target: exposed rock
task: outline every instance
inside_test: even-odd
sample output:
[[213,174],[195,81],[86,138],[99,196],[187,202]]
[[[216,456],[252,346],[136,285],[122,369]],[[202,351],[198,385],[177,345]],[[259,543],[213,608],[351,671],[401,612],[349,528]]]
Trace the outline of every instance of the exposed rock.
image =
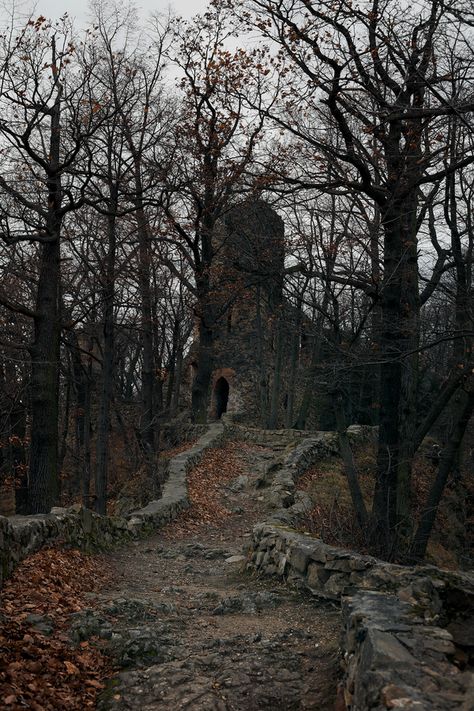
[[240,612],[247,614],[255,614],[263,609],[276,607],[282,602],[282,598],[276,594],[264,591],[256,593],[244,593],[238,596],[232,596],[223,598],[220,603],[216,606],[212,612],[213,615],[222,615]]
[[246,560],[246,557],[242,555],[234,555],[227,558],[225,559],[225,563],[229,564],[240,563]]

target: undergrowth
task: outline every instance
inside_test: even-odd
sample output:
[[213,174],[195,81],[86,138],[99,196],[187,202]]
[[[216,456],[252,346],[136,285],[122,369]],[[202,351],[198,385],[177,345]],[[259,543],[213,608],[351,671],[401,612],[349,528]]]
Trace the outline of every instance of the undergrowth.
[[[337,456],[323,461],[312,467],[299,479],[298,488],[308,493],[314,503],[313,508],[299,521],[299,530],[319,538],[330,545],[358,550],[363,553],[369,553],[365,538],[356,520],[342,460]],[[457,569],[465,547],[465,534],[469,521],[468,499],[473,497],[474,485],[468,476],[462,487],[454,479],[449,483],[439,509],[435,526],[427,553],[427,561],[448,569]],[[360,486],[366,506],[370,512],[375,482],[376,458],[376,447],[369,442],[354,448],[354,455]],[[425,501],[435,472],[435,466],[424,450],[414,460],[413,473],[413,519],[416,524]]]

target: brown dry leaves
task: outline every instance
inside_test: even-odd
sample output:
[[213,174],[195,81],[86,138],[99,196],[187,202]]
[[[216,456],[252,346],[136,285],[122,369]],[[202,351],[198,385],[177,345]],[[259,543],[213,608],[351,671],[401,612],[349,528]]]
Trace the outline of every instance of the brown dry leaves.
[[[76,649],[71,644],[66,629],[69,615],[86,606],[84,593],[97,589],[105,582],[103,563],[76,550],[62,550],[52,547],[42,550],[24,560],[17,568],[0,593],[0,707],[13,711],[27,708],[36,711],[64,710],[75,711],[94,707],[98,691],[103,688],[102,681],[110,671],[109,663],[99,650],[85,641]],[[35,629],[25,619],[32,614],[45,616],[54,627],[53,635],[46,636]]]
[[194,534],[205,528],[217,526],[224,520],[233,514],[220,503],[220,490],[225,483],[234,479],[243,473],[243,465],[239,455],[242,449],[242,443],[228,442],[224,447],[207,450],[200,462],[188,475],[188,493],[191,505],[178,519],[162,529],[164,538],[177,538]]

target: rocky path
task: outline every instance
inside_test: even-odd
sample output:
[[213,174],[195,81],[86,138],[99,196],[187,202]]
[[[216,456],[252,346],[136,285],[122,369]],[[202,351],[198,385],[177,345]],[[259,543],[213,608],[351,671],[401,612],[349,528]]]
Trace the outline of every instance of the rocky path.
[[[334,708],[338,662],[339,612],[266,579],[259,580],[242,571],[242,548],[253,524],[265,517],[264,498],[255,486],[262,462],[278,454],[260,447],[234,444],[213,452],[204,459],[190,492],[194,507],[179,520],[153,537],[136,543],[105,557],[113,573],[111,586],[91,602],[91,609],[78,614],[73,623],[73,633],[77,643],[96,635],[103,639],[119,670],[100,699],[99,709],[158,711],[185,709],[196,711],[239,711],[313,709],[321,711]],[[202,490],[209,466],[209,490]]]

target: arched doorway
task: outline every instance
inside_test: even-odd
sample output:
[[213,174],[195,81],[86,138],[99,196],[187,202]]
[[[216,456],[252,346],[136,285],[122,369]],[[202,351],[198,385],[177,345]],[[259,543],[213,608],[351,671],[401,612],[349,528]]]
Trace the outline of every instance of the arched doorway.
[[224,377],[220,377],[216,382],[214,389],[215,403],[215,411],[217,419],[220,419],[223,413],[227,411],[228,398],[229,394],[229,383]]

